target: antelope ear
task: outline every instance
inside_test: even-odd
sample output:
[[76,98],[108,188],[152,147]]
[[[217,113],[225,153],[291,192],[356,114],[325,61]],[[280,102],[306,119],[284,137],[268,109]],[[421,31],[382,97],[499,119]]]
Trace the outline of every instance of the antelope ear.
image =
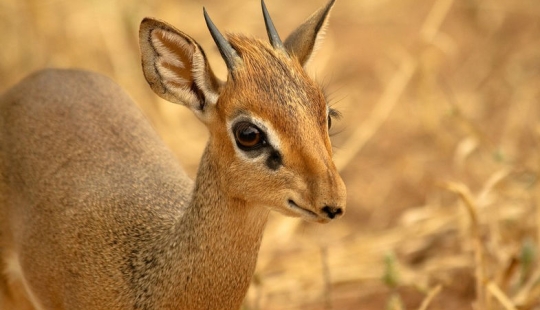
[[143,72],[146,79],[154,92],[161,97],[169,101],[187,106],[198,116],[202,116],[209,105],[214,105],[217,101],[221,83],[216,77],[210,67],[203,50],[196,41],[167,23],[146,17],[140,24],[139,37]]
[[302,24],[294,31],[289,36],[284,43],[285,47],[289,54],[297,58],[304,67],[308,62],[314,51],[322,41],[328,22],[328,16],[336,0],[332,0],[324,7],[323,7],[314,13]]

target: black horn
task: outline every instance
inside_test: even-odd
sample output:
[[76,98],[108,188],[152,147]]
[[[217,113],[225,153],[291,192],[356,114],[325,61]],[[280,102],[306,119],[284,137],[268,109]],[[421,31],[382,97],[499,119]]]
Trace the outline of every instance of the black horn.
[[279,36],[266,7],[264,0],[261,0],[262,9],[265,22],[265,24],[267,32],[271,45],[276,49],[286,50]]
[[237,53],[234,49],[226,39],[219,31],[215,25],[210,18],[205,8],[203,8],[204,17],[208,28],[219,50],[221,55],[225,62],[229,71],[234,70],[235,66],[240,58]]

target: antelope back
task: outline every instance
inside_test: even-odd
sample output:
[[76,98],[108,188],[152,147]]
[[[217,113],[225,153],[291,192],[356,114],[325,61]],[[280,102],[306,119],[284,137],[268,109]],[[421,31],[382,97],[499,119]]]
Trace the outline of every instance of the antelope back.
[[307,75],[304,69],[323,33],[334,1],[330,1],[327,5],[315,12],[282,43],[263,2],[262,6],[270,43],[238,34],[222,35],[204,10],[206,22],[228,68],[227,81],[220,81],[213,73],[202,48],[193,38],[165,23],[154,19],[146,19],[141,23],[140,39],[143,69],[147,81],[157,94],[167,100],[185,105],[205,124],[210,132],[210,140],[207,150],[220,169],[221,186],[228,195],[254,205],[262,205],[291,216],[299,216],[311,221],[326,222],[342,214],[345,207],[345,187],[332,161],[332,148],[328,133],[333,114],[320,86]]
[[36,309],[115,309],[112,305],[133,305],[131,279],[138,253],[144,251],[150,242],[163,243],[164,231],[179,217],[189,202],[192,184],[174,157],[142,114],[126,93],[109,79],[98,74],[75,70],[45,70],[28,77],[0,98],[0,269],[0,309],[20,309],[24,299],[29,299]]

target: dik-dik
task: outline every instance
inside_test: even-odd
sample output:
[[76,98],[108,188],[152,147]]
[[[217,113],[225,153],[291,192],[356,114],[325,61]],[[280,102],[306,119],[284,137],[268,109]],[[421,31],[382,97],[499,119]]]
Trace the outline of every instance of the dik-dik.
[[310,79],[303,69],[319,41],[334,0],[315,13],[283,42],[278,35],[263,3],[263,12],[270,43],[240,35],[222,36],[204,11],[210,32],[228,68],[227,81],[220,81],[213,73],[202,48],[194,39],[163,22],[147,18],[140,25],[140,44],[144,76],[153,90],[161,97],[189,108],[208,128],[210,135],[195,181],[190,180],[167,148],[130,98],[112,81],[98,74],[74,70],[45,70],[28,77],[0,98],[0,236],[1,245],[0,309],[236,309],[240,307],[253,274],[263,231],[270,210],[324,224],[341,216],[345,209],[346,188],[332,161],[332,148],[328,133],[333,114],[319,85]]

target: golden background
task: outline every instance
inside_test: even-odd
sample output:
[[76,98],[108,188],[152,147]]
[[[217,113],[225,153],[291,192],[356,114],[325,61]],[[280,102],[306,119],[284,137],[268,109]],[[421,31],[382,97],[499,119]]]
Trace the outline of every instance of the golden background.
[[[343,113],[343,119],[337,123],[333,140],[336,150],[335,160],[348,187],[348,211],[343,219],[328,225],[308,224],[273,213],[265,235],[254,280],[243,308],[249,309],[540,309],[540,266],[538,256],[540,233],[540,187],[540,5],[534,0],[337,0],[324,43],[310,65],[312,76],[325,85],[333,100],[331,104]],[[138,25],[143,17],[150,16],[165,20],[193,37],[203,46],[218,76],[225,77],[225,67],[205,26],[201,11],[204,5],[220,30],[266,38],[259,0],[154,1],[102,0],[0,0],[0,92],[33,71],[45,67],[76,67],[101,72],[113,78],[133,97],[193,177],[208,134],[186,108],[160,100],[148,87],[141,72],[137,39]],[[267,0],[267,5],[282,39],[325,2],[321,0],[306,1]]]

